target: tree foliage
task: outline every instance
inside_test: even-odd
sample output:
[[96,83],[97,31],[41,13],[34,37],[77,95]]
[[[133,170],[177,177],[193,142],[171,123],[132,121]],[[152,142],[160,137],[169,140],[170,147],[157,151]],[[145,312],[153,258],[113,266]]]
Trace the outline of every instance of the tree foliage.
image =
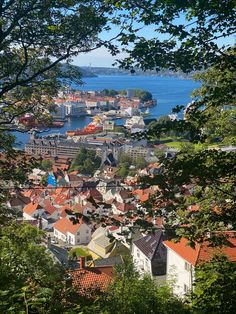
[[103,309],[102,313],[122,313],[126,314],[151,313],[176,313],[176,311],[180,311],[182,313],[190,313],[188,308],[179,300],[175,297],[173,295],[170,288],[165,286],[159,286],[149,277],[145,275],[142,279],[135,270],[131,261],[126,258],[124,265],[117,266],[114,282],[110,286],[104,299],[104,302],[101,302],[102,308]]
[[[127,10],[131,10],[136,21],[127,33],[122,36],[120,40],[122,44],[127,46],[128,57],[120,62],[120,66],[131,69],[137,67],[145,70],[149,69],[158,71],[163,68],[167,68],[171,70],[176,70],[180,69],[185,72],[205,69],[219,61],[224,60],[229,64],[235,63],[235,58],[226,52],[231,48],[229,44],[222,44],[221,39],[229,38],[236,32],[235,13],[235,4],[234,0],[220,1],[216,0],[210,1],[179,1],[175,0],[167,1],[151,1],[147,0],[131,1],[124,1],[113,1],[118,6]],[[138,31],[137,22],[140,27],[152,25],[155,29],[155,33],[154,38],[146,38],[142,33]]]
[[41,168],[46,171],[50,171],[52,168],[52,162],[49,160],[42,160],[41,164]]
[[146,102],[152,100],[152,94],[149,92],[145,90],[137,89],[135,89],[135,97],[138,97],[139,98],[141,102]]
[[44,313],[59,313],[62,309],[62,305],[58,300],[59,295],[63,296],[63,271],[56,265],[46,251],[45,247],[41,245],[42,237],[42,232],[28,224],[11,223],[13,224],[1,228],[1,235],[0,242],[1,246],[0,257],[1,262],[0,265],[1,280],[0,289],[0,311],[3,313],[40,313],[44,310]]
[[97,156],[95,151],[94,150],[90,150],[83,148],[81,148],[79,152],[76,156],[72,162],[70,169],[70,171],[77,170],[82,174],[86,174],[93,175],[96,170],[100,167],[101,163],[101,158]]
[[194,286],[194,291],[191,296],[192,306],[196,311],[196,313],[204,314],[205,313],[209,314],[214,313],[218,314],[225,313],[232,313],[236,311],[236,303],[235,299],[236,289],[236,267],[235,263],[229,262],[225,256],[216,256],[209,262],[205,263],[198,266],[196,270],[196,277]]

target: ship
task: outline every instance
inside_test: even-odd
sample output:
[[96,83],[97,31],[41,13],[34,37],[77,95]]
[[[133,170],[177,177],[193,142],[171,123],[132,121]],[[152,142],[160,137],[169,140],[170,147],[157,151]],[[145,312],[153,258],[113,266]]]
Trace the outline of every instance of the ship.
[[148,108],[144,111],[140,111],[140,115],[145,116],[149,116],[150,114],[150,112]]
[[79,129],[79,128],[73,131],[72,130],[68,130],[66,133],[67,136],[72,136],[87,135],[94,134],[103,131],[103,127],[101,122],[101,118],[100,118],[97,116],[96,115],[93,119],[93,122],[89,123],[85,128],[81,129]]

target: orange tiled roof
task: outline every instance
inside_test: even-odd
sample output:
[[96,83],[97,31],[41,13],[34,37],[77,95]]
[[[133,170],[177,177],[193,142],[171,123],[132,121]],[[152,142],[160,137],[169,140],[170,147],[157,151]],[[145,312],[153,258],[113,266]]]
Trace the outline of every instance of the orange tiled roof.
[[45,211],[49,213],[51,215],[57,210],[55,206],[52,205],[49,199],[45,199],[44,203],[44,207]]
[[177,243],[170,241],[164,241],[164,244],[175,252],[188,262],[195,266],[199,263],[204,261],[208,261],[212,258],[214,254],[220,253],[226,255],[231,262],[236,262],[236,232],[228,232],[228,246],[220,247],[211,247],[207,241],[202,244],[196,243],[195,248],[189,247],[187,239],[183,238]]
[[39,204],[38,203],[34,203],[32,202],[30,203],[24,207],[23,212],[31,216],[38,208],[41,208]]
[[54,229],[55,229],[64,234],[65,235],[69,232],[73,234],[76,234],[78,230],[81,225],[81,223],[73,224],[73,222],[67,218],[65,217],[60,219],[54,224]]
[[70,273],[72,280],[72,285],[77,289],[80,294],[90,296],[99,291],[105,291],[110,283],[111,283],[113,275],[113,267],[109,266],[103,266],[101,267],[81,268],[70,272]]

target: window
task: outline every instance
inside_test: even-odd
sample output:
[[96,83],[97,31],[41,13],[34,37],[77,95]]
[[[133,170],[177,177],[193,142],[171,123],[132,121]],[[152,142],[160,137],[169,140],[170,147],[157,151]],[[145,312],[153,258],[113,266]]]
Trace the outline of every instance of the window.
[[191,271],[191,264],[190,264],[187,262],[185,262],[185,270],[190,271]]
[[87,235],[89,232],[89,230],[86,230]]
[[137,256],[139,259],[140,255],[140,252],[137,248]]
[[184,292],[187,293],[189,292],[189,288],[188,285],[184,284]]

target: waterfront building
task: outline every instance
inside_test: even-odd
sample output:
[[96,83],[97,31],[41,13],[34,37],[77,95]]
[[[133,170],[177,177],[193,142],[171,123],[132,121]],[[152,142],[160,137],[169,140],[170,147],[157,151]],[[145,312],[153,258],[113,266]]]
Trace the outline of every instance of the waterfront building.
[[58,104],[60,103],[56,104],[55,103],[55,107],[53,112],[51,112],[52,117],[55,119],[64,119],[66,115],[66,113],[65,106],[62,104]]
[[143,129],[145,128],[145,123],[142,116],[134,116],[129,119],[127,119],[124,125],[126,128],[131,130],[135,125],[136,128]]
[[66,116],[71,117],[77,117],[82,116],[87,114],[85,106],[85,103],[80,101],[69,101],[71,102],[66,102],[64,103],[65,111]]

